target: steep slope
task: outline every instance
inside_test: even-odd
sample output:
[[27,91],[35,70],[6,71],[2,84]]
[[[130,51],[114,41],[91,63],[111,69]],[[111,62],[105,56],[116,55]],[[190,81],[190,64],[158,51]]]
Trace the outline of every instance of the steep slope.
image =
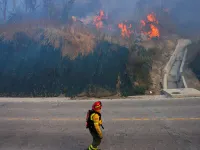
[[[72,97],[77,96],[96,96],[94,97],[110,96],[118,94],[123,96],[139,94],[143,94],[148,87],[148,83],[143,83],[146,88],[140,88],[140,85],[133,85],[132,83],[142,79],[139,77],[135,78],[129,74],[127,66],[128,62],[128,57],[130,53],[129,49],[123,46],[109,42],[100,36],[96,36],[81,24],[78,23],[65,26],[57,24],[42,24],[38,22],[34,24],[21,24],[12,29],[8,26],[0,28],[1,34],[0,47],[1,45],[0,68],[1,71],[0,76],[0,92],[1,96],[55,96],[64,95]],[[146,76],[148,76],[148,70],[146,70]]]

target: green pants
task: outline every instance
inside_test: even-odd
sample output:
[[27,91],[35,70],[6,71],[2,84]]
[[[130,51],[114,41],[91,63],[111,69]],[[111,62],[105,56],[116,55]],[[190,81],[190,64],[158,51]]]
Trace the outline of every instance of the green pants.
[[91,136],[92,134],[93,140],[93,141],[89,148],[89,150],[97,150],[97,148],[100,144],[101,143],[101,139],[98,134],[94,129],[89,129]]

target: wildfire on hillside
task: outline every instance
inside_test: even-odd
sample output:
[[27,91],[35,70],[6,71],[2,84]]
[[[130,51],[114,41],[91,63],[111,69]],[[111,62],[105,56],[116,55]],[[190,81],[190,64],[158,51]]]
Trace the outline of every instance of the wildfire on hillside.
[[[157,26],[155,26],[159,24],[159,23],[157,19],[155,14],[153,13],[151,13],[147,15],[147,19],[146,23],[145,20],[141,20],[141,25],[140,29],[141,27],[141,32],[149,37],[150,39],[156,37],[160,37],[160,32]],[[149,27],[150,31],[145,31],[143,30],[148,24],[150,28]]]
[[151,31],[148,32],[150,38],[156,37],[160,37],[160,33],[159,30],[155,25],[151,24],[150,25]]
[[130,37],[132,33],[134,33],[133,29],[132,31],[131,29],[132,27],[131,23],[128,27],[126,24],[122,23],[120,23],[119,25],[118,23],[118,28],[121,29],[121,36],[124,37],[128,37],[129,38]]
[[141,24],[141,28],[146,26],[146,24],[144,20],[141,20],[140,22]]
[[95,16],[93,22],[95,25],[97,29],[99,29],[103,27],[103,21],[105,18],[105,14],[103,10],[100,10],[99,15]]
[[[153,13],[151,13],[147,15],[145,20],[140,20],[140,32],[145,35],[150,39],[154,38],[155,37],[160,37],[160,32],[158,27],[157,26],[159,23],[157,19],[155,14]],[[120,23],[119,25],[118,23],[118,27],[121,31],[121,35],[124,39],[124,37],[128,37],[129,38],[134,32],[133,28],[132,30],[132,25],[130,24],[129,26],[124,23]],[[125,22],[127,22],[126,20]]]
[[[154,38],[155,37],[160,37],[160,32],[158,26],[159,23],[157,18],[156,17],[155,13],[151,12],[153,13],[149,13],[144,20],[140,20],[140,27],[139,32],[145,35],[150,39]],[[118,29],[120,29],[121,35],[124,38],[130,38],[132,34],[136,33],[137,32],[138,34],[138,31],[137,30],[132,28],[132,24],[128,23],[126,19],[125,21],[118,24]],[[93,22],[97,29],[105,28],[106,27],[110,32],[112,29],[112,25],[104,25],[104,22],[107,18],[104,11],[102,10],[101,9],[98,15],[94,17]]]
[[147,15],[147,19],[149,22],[158,24],[158,20],[156,18],[154,13],[149,14]]

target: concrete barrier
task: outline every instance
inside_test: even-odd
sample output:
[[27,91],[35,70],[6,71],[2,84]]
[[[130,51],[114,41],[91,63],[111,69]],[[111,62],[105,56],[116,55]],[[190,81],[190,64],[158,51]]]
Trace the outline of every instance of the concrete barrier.
[[180,73],[183,73],[183,70],[186,59],[187,53],[188,52],[187,47],[184,52],[183,60],[182,61],[180,69]]
[[170,58],[170,59],[164,69],[164,72],[168,74],[171,69],[171,68],[177,57],[177,54],[181,52],[179,51],[182,51],[184,48],[185,47],[191,43],[191,41],[186,39],[179,39],[177,45],[176,44],[176,49],[175,50]]
[[181,78],[184,86],[184,88],[188,88],[186,81],[184,76],[182,74]]
[[170,58],[170,59],[164,69],[164,72],[167,74],[169,74],[169,72],[171,69],[176,57],[179,45],[179,40],[175,50]]
[[[180,80],[180,76],[182,81],[183,79],[183,83],[185,84],[186,82],[184,77],[181,77],[183,71],[184,63],[185,65],[185,60],[187,55],[186,51],[183,56],[179,56],[180,52],[184,50],[185,52],[185,49],[184,49],[187,45],[191,44],[191,41],[186,39],[179,39],[175,50],[170,58],[170,59],[166,65],[164,69],[164,75],[163,84],[163,88],[166,89],[168,88],[168,83],[167,78],[168,80],[169,73],[171,70],[173,65],[177,58],[181,60],[182,60],[180,69],[182,70],[177,70],[177,76],[176,74],[177,80],[177,81]],[[178,58],[178,56],[180,57],[182,58]],[[184,85],[185,86],[187,87],[187,85]],[[181,73],[179,72],[182,71]]]
[[192,88],[181,88],[177,89],[167,89],[162,91],[167,97],[178,98],[193,97],[200,97],[200,91],[197,90]]
[[[187,47],[186,49],[187,45],[191,44],[191,41],[189,40],[185,41],[179,41],[179,43],[178,43],[175,51],[167,64],[165,68],[165,72],[163,82],[163,87],[162,93],[166,95],[168,97],[178,98],[193,97],[200,97],[200,91],[197,90],[193,88],[188,88],[184,75],[184,68],[187,57],[188,50]],[[171,71],[177,64],[174,65],[175,61],[180,61],[178,62],[179,64],[181,60],[181,63],[177,71],[177,76],[179,76],[179,79],[177,85],[178,85],[176,88],[172,89],[168,89],[169,87],[168,83],[172,84],[168,81],[168,77],[170,80],[171,75],[172,74],[172,78],[174,76],[174,69],[173,71],[173,73],[171,73]],[[182,52],[179,55],[178,54],[177,56],[178,52]],[[180,45],[180,42],[182,44],[181,47],[179,47]],[[169,74],[170,72],[170,76]],[[172,67],[173,65],[173,68]],[[175,68],[176,69],[176,66]]]
[[183,83],[184,87],[184,88],[188,88],[186,81],[184,77],[183,71],[184,69],[184,67],[186,60],[188,50],[186,47],[184,54],[182,62],[179,73],[180,73],[181,79]]
[[163,89],[167,89],[168,85],[167,87],[167,80],[168,76],[166,72],[164,75],[163,85]]
[[163,84],[163,88],[166,89],[168,88],[167,84],[167,80],[170,69],[171,70],[173,62],[174,63],[176,56],[176,52],[175,51],[176,51],[179,44],[179,39],[178,42],[176,46],[176,48],[172,55],[170,58],[170,59],[167,63],[164,69],[164,75]]

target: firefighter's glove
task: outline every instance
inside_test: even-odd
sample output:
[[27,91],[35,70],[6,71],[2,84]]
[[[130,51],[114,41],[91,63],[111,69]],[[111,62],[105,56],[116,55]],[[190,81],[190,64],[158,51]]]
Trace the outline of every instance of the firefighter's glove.
[[100,138],[103,138],[101,128],[100,130],[100,125],[101,121],[99,120],[99,116],[96,114],[93,116],[94,126]]
[[102,124],[102,120],[99,120],[99,124],[101,127]]

